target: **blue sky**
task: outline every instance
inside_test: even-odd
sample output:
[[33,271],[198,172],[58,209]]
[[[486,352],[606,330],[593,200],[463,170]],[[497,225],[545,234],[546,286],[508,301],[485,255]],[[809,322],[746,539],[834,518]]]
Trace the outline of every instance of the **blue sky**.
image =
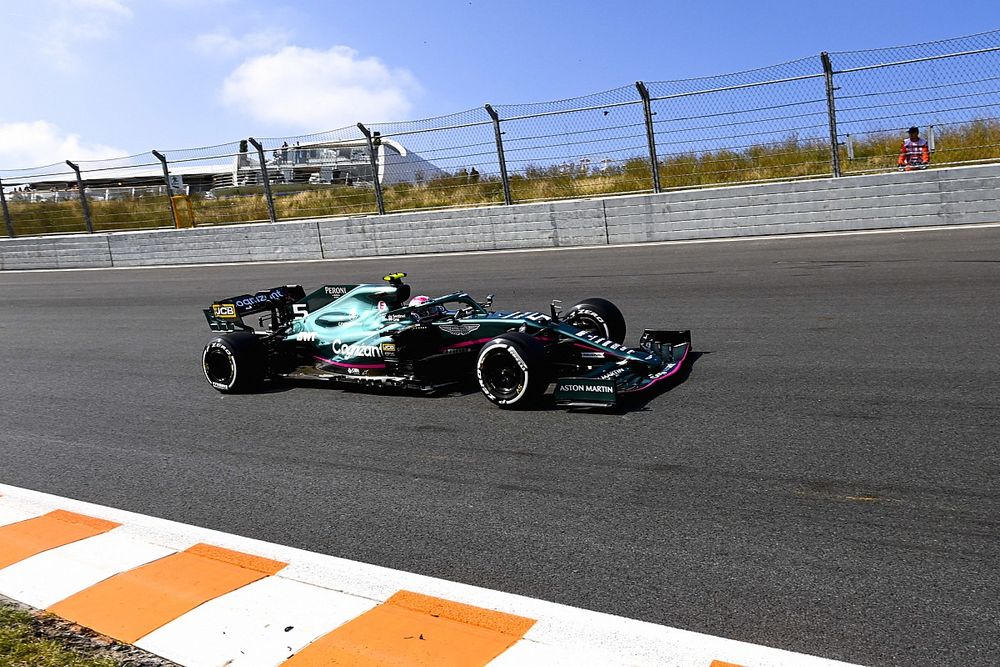
[[0,0],[0,170],[36,166],[69,158],[81,160],[216,144],[251,136],[272,137],[322,131],[356,123],[419,119],[481,106],[562,99],[643,81],[696,77],[750,69],[829,51],[871,48],[934,40],[1000,28],[996,0],[942,3],[918,1],[762,2],[612,2],[437,0],[368,3],[312,0]]

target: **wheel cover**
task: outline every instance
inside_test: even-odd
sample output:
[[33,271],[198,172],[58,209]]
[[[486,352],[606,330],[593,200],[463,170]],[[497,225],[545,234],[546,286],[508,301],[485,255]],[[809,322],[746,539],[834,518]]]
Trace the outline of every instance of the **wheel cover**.
[[212,346],[206,350],[204,357],[204,367],[206,376],[210,383],[228,386],[232,384],[235,374],[235,369],[229,356],[224,349],[216,346]]
[[514,398],[522,391],[526,380],[525,373],[515,359],[504,349],[497,349],[487,353],[481,364],[481,380],[491,394],[502,400],[509,400]]
[[574,316],[570,321],[572,325],[590,333],[604,337],[610,337],[606,326],[589,315],[580,313]]

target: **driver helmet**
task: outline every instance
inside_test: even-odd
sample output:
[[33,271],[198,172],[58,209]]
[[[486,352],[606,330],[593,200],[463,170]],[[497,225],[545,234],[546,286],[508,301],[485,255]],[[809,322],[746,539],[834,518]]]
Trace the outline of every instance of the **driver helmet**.
[[412,298],[409,303],[409,307],[418,307],[423,305],[431,300],[430,297],[423,295],[419,295]]

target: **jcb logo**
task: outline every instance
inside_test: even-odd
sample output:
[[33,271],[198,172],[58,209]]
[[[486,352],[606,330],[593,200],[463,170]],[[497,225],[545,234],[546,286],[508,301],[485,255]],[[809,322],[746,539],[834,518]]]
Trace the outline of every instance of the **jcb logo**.
[[231,304],[213,304],[213,312],[214,316],[223,319],[236,319],[237,315],[235,305]]

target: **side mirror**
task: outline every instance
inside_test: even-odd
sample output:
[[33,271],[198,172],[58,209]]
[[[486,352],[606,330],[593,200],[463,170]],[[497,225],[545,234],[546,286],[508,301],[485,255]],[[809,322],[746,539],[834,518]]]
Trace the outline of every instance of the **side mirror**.
[[550,305],[551,316],[554,321],[558,322],[562,313],[562,301],[557,299],[553,299]]
[[489,294],[481,305],[486,309],[491,308],[493,303],[494,298],[495,294]]

